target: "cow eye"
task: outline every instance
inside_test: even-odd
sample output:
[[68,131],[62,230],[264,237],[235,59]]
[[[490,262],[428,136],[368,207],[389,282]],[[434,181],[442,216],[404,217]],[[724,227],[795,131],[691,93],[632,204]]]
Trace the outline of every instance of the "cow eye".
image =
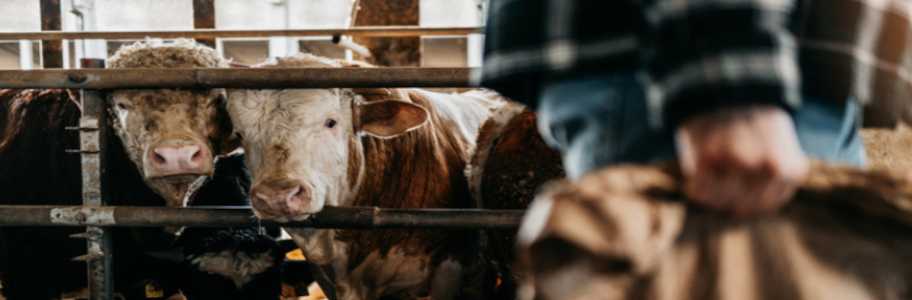
[[335,127],[337,123],[336,120],[332,119],[327,119],[324,124],[325,127],[329,128],[333,128]]

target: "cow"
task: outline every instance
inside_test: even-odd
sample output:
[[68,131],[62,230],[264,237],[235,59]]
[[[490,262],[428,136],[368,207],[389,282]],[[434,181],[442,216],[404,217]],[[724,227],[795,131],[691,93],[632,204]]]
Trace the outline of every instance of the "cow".
[[[253,175],[251,202],[257,217],[264,219],[282,221],[304,219],[328,206],[372,206],[396,208],[473,208],[464,172],[480,126],[503,101],[490,92],[472,91],[460,94],[442,94],[416,89],[338,89],[229,90],[228,111],[245,150],[247,163]],[[429,295],[432,299],[483,298],[486,286],[495,284],[479,252],[478,233],[470,231],[383,230],[365,231],[286,228],[311,261],[324,266],[335,275],[337,299],[412,299]],[[345,65],[341,62],[307,54],[275,59],[257,66],[262,68],[287,67],[337,68]]]
[[[104,130],[108,143],[104,155],[107,159],[102,181],[113,205],[160,206],[182,207],[192,203],[202,205],[247,205],[249,176],[240,156],[231,156],[237,147],[230,140],[231,126],[224,107],[225,94],[223,89],[179,90],[158,89],[154,90],[115,90],[108,95],[112,125]],[[58,205],[81,205],[81,171],[79,155],[67,151],[79,148],[78,132],[67,128],[77,125],[80,114],[80,99],[73,90],[0,90],[0,181],[0,204]],[[70,260],[85,253],[85,241],[67,237],[82,230],[75,228],[11,227],[0,230],[5,255],[3,293],[9,299],[55,299],[64,292],[86,287],[84,263]],[[183,262],[164,259],[149,254],[172,248],[175,239],[173,235],[156,228],[134,229],[113,229],[115,286],[117,292],[127,295],[136,294],[134,287],[142,294],[147,285],[159,287],[165,293],[181,289],[181,283],[173,280],[186,272],[185,263],[202,273],[207,257],[203,251],[188,252]],[[213,50],[186,40],[169,43],[151,40],[121,48],[108,62],[111,68],[225,67],[228,63]],[[239,244],[247,245],[247,234],[228,236],[228,240],[238,236]],[[217,289],[235,289],[235,282],[246,283],[250,277],[232,281],[230,286]],[[237,246],[239,254],[249,248]],[[268,260],[272,256],[256,256]]]
[[[548,146],[538,131],[536,114],[524,106],[517,103],[509,102],[498,109],[482,125],[475,143],[475,149],[465,173],[469,183],[470,191],[477,207],[488,209],[526,209],[542,186],[550,181],[565,178],[560,153]],[[516,243],[516,229],[486,229],[487,252],[496,270],[499,284],[492,299],[515,299],[516,285],[524,278],[520,270],[514,268]]]
[[[174,89],[134,90],[125,89],[112,91],[109,98],[113,129],[122,142],[128,156],[142,175],[147,185],[164,198],[167,206],[176,207],[186,206],[189,197],[214,170],[214,164],[218,156],[228,155],[238,147],[231,137],[231,123],[224,111],[226,96],[224,89]],[[225,68],[229,66],[227,60],[223,59],[212,49],[187,40],[180,40],[172,44],[166,44],[157,39],[120,48],[108,61],[109,68],[191,68],[196,67]]]

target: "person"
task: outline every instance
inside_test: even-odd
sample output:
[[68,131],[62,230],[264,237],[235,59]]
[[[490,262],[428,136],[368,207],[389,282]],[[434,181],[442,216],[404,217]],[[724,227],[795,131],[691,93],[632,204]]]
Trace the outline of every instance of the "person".
[[568,177],[575,178],[602,167],[624,163],[645,163],[677,159],[685,179],[684,192],[699,205],[742,216],[774,212],[790,198],[809,171],[809,158],[862,167],[865,153],[858,132],[861,125],[861,103],[892,101],[901,104],[909,82],[903,67],[910,56],[909,4],[904,1],[830,0],[639,0],[490,0],[480,84],[537,109],[539,128],[546,141],[561,150]]

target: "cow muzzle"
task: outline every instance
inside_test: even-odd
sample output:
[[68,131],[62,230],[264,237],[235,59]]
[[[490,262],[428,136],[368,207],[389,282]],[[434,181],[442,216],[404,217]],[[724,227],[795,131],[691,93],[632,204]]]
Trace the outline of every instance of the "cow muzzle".
[[213,171],[213,158],[211,153],[206,146],[196,142],[191,142],[180,140],[170,140],[161,142],[150,148],[147,152],[147,156],[144,161],[145,165],[145,176],[148,178],[155,178],[192,175],[197,176],[210,175]]
[[312,189],[302,182],[295,180],[275,180],[273,181],[266,181],[255,184],[251,190],[251,203],[254,209],[260,217],[268,218],[272,217],[281,218],[293,218],[315,213],[320,209],[314,208],[312,198]]

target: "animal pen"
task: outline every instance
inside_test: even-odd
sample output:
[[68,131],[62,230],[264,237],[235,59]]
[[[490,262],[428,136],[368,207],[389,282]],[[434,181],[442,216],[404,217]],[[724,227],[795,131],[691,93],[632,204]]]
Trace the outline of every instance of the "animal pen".
[[[78,126],[69,128],[79,132],[80,148],[66,150],[81,156],[83,206],[42,206],[0,205],[0,226],[69,226],[86,227],[86,232],[73,237],[87,240],[87,255],[76,258],[87,263],[89,299],[112,299],[112,247],[108,227],[201,226],[261,226],[248,207],[204,207],[182,208],[107,206],[108,196],[103,193],[101,176],[105,171],[105,135],[107,116],[102,90],[124,88],[256,88],[469,87],[472,68],[426,68],[414,67],[318,69],[303,68],[289,69],[170,69],[166,70],[132,69],[110,70],[89,67],[103,67],[103,61],[84,60],[83,69],[7,70],[0,71],[0,88],[57,88],[80,89],[82,98],[82,114]],[[335,36],[404,37],[436,35],[464,35],[481,32],[479,27],[424,28],[415,26],[386,26],[331,29],[281,30],[226,30],[204,29],[176,31],[115,31],[65,32],[60,30],[59,1],[42,0],[42,21],[44,32],[0,32],[0,40],[42,40],[42,51],[45,58],[60,57],[60,40],[146,38],[196,38],[203,42],[223,37],[279,36]],[[389,209],[374,207],[330,207],[310,218],[281,225],[321,228],[419,228],[452,229],[513,228],[517,226],[523,212],[518,210],[448,209]],[[194,5],[209,2],[213,1],[194,1]],[[59,8],[55,11],[49,8],[55,4]]]

